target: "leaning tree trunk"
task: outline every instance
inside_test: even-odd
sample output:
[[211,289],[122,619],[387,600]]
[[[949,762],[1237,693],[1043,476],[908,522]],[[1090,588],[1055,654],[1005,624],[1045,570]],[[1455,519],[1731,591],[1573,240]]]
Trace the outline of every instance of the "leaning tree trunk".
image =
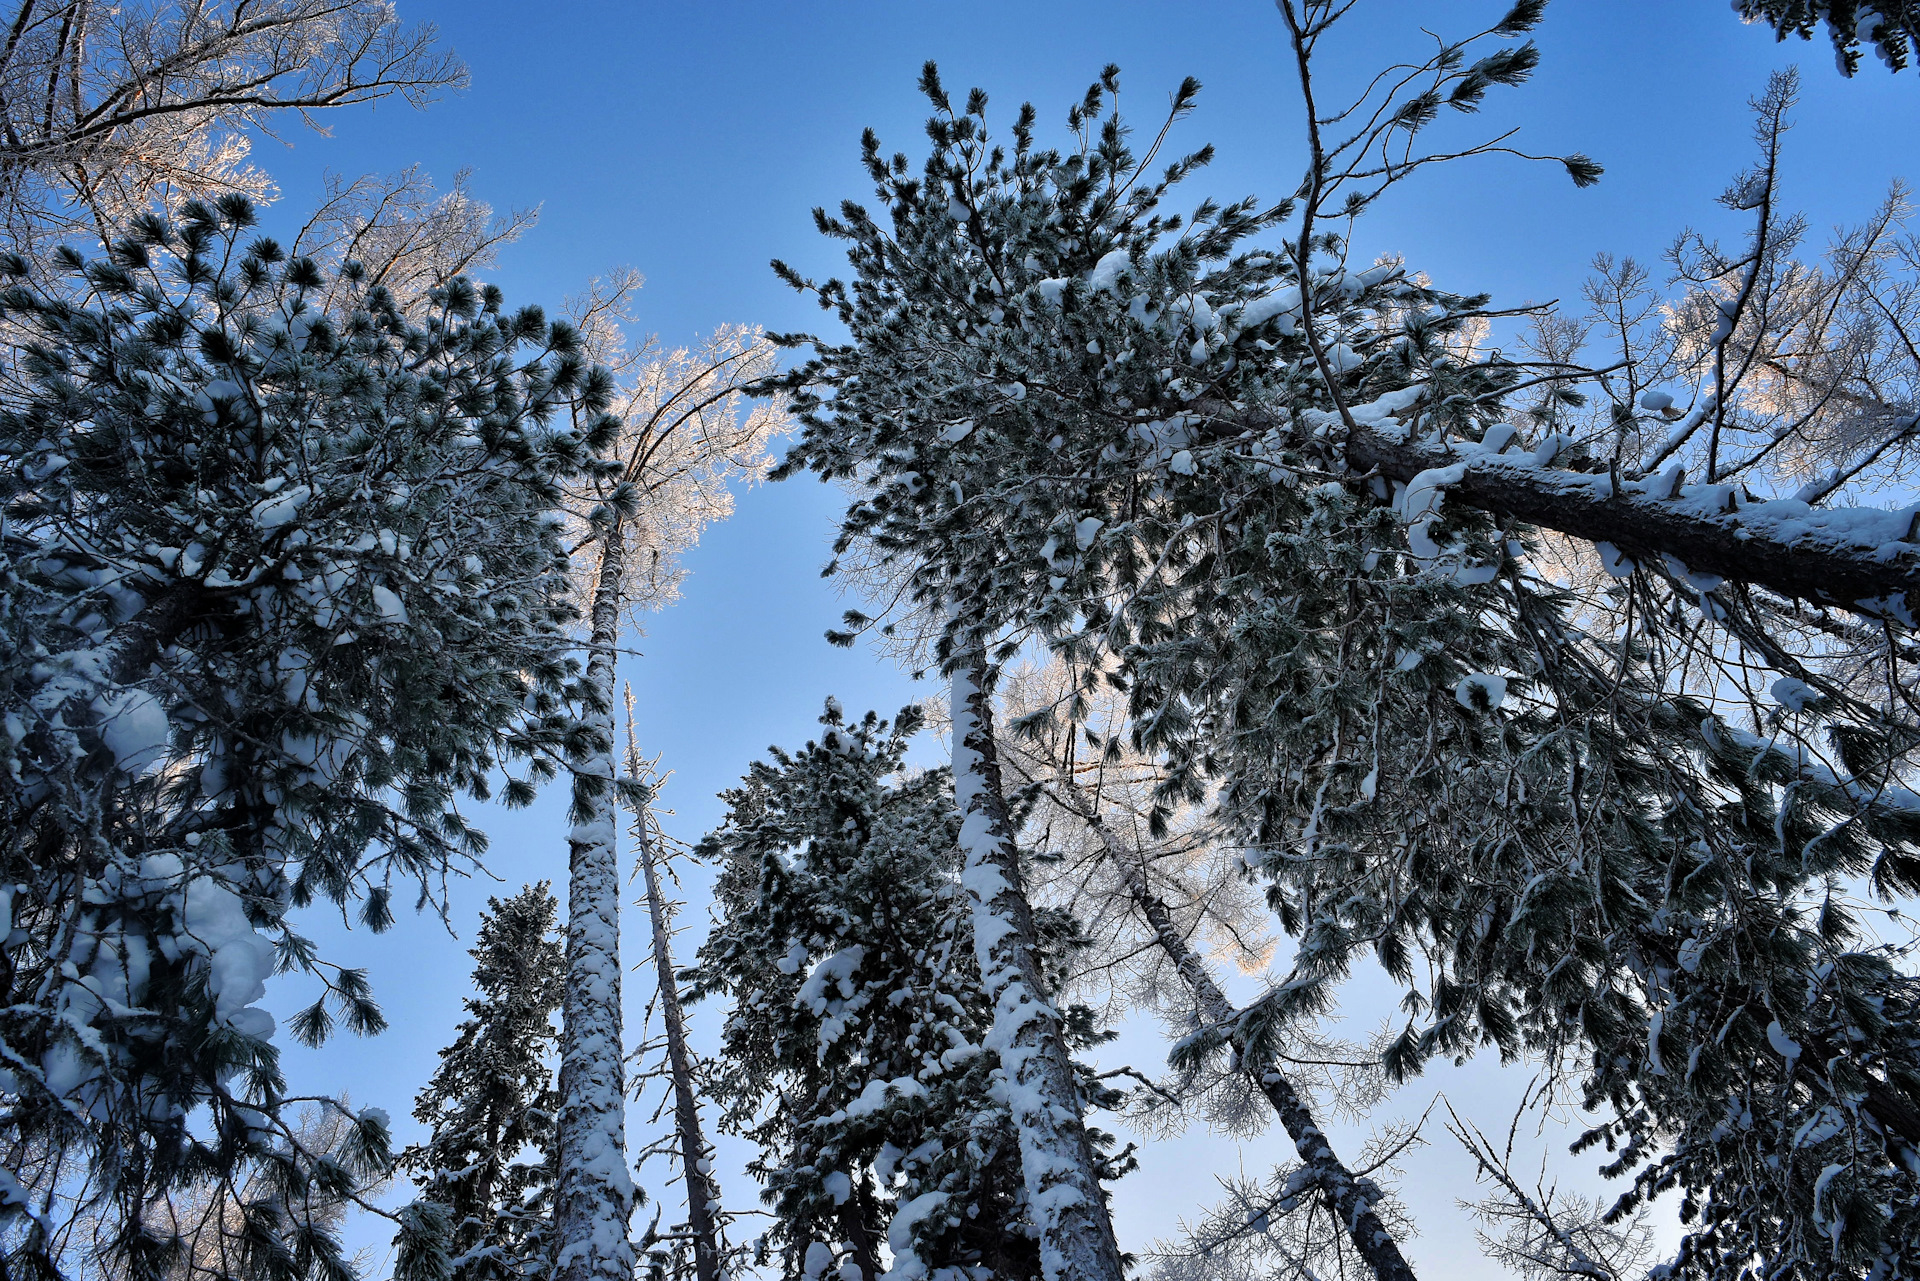
[[1003,795],[989,700],[991,674],[983,654],[977,652],[958,663],[952,675],[951,704],[956,799],[963,822],[960,840],[965,860],[964,885],[972,904],[973,931],[980,972],[995,1013],[988,1039],[1005,1072],[1027,1196],[1038,1231],[1045,1281],[1123,1281],[1120,1254],[1102,1192],[1059,1014],[1045,998],[1030,904],[1023,888],[1017,850]]
[[[652,947],[675,1102],[675,1120],[688,1206],[688,1228],[693,1240],[697,1281],[721,1281],[721,1253],[716,1212],[719,1202],[718,1184],[713,1180],[692,1079],[693,1060],[687,1044],[684,1015],[677,988],[667,914],[647,823],[646,808],[636,805],[635,838],[652,931]],[[637,754],[630,749],[629,773],[637,776]]]
[[[1245,1072],[1260,1086],[1295,1145],[1296,1151],[1348,1235],[1350,1243],[1380,1281],[1415,1281],[1415,1276],[1391,1234],[1375,1210],[1367,1190],[1340,1159],[1297,1089],[1275,1064],[1247,1057],[1245,1037],[1236,1030],[1229,1038]],[[1239,1015],[1176,925],[1169,907],[1151,887],[1144,858],[1136,851],[1123,850],[1097,811],[1089,804],[1070,806],[1094,832],[1107,857],[1121,874],[1128,895],[1153,931],[1156,942],[1192,993],[1202,1017],[1216,1026],[1235,1027]],[[1070,779],[1064,785],[1079,790]]]
[[[1803,503],[1749,501],[1735,483],[1687,487],[1677,467],[1656,476],[1634,479],[1539,464],[1528,451],[1488,449],[1479,443],[1416,433],[1407,424],[1372,419],[1350,425],[1340,457],[1353,473],[1409,484],[1422,477],[1451,501],[1592,543],[1608,543],[1630,562],[1661,567],[1670,559],[1689,571],[1913,628],[1920,619],[1920,513],[1913,508],[1809,508]],[[1215,440],[1251,439],[1282,424],[1266,413],[1219,407],[1209,432]]]
[[1623,481],[1616,488],[1610,475],[1541,467],[1527,453],[1498,454],[1467,442],[1400,438],[1404,433],[1364,425],[1351,433],[1346,453],[1351,466],[1406,483],[1423,472],[1444,476],[1448,493],[1462,503],[1591,542],[1608,542],[1628,557],[1660,565],[1668,556],[1690,570],[1909,625],[1920,610],[1920,543],[1916,543],[1913,510],[1808,510],[1803,503],[1748,503],[1735,484],[1681,493],[1679,471],[1648,479]]
[[587,683],[590,750],[573,764],[568,928],[561,1059],[555,1266],[559,1281],[631,1281],[634,1259],[628,1228],[634,1193],[627,1165],[624,1125],[625,1095],[619,942],[619,891],[616,840],[617,801],[614,785],[614,684],[625,552],[624,532],[616,520],[604,533],[592,604]]

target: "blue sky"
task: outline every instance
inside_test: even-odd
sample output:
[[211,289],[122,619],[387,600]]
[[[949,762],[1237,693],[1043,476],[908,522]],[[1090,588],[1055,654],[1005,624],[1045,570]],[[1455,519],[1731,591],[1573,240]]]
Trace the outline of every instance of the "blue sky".
[[[800,330],[825,319],[767,271],[776,255],[817,276],[834,272],[839,251],[812,231],[809,209],[868,194],[856,161],[859,130],[871,124],[889,147],[920,155],[924,106],[913,85],[923,59],[937,59],[950,90],[985,87],[1000,122],[1030,98],[1048,131],[1108,61],[1123,68],[1123,106],[1140,125],[1156,124],[1169,91],[1189,73],[1206,87],[1175,145],[1217,144],[1219,157],[1181,200],[1286,195],[1300,177],[1299,115],[1277,15],[1260,0],[1041,0],[640,3],[399,0],[408,21],[432,21],[473,69],[472,89],[420,113],[397,104],[327,116],[330,138],[292,131],[256,152],[285,193],[266,221],[290,227],[316,198],[323,172],[391,171],[418,161],[442,182],[470,167],[473,192],[498,207],[540,206],[540,225],[490,273],[513,301],[556,305],[599,271],[630,264],[645,273],[640,326],[673,344],[729,320]],[[1652,260],[1687,225],[1735,241],[1745,228],[1712,201],[1750,155],[1746,103],[1775,68],[1797,60],[1805,70],[1804,96],[1788,146],[1786,193],[1819,230],[1866,215],[1894,176],[1915,174],[1920,78],[1868,69],[1843,82],[1825,45],[1775,44],[1769,31],[1739,25],[1724,0],[1556,0],[1538,37],[1545,59],[1532,85],[1491,95],[1483,114],[1447,125],[1461,140],[1519,125],[1525,150],[1587,152],[1609,170],[1599,187],[1577,191],[1558,168],[1493,157],[1431,172],[1371,214],[1358,232],[1361,254],[1397,251],[1447,289],[1492,292],[1500,305],[1572,296],[1597,250]],[[820,638],[845,606],[819,578],[836,494],[808,480],[743,493],[734,520],[705,536],[682,602],[652,622],[627,670],[639,700],[642,746],[672,769],[670,830],[694,840],[720,816],[715,798],[767,744],[803,741],[825,695],[885,711],[930,694],[869,652],[832,650]],[[473,916],[486,894],[566,873],[558,792],[520,815],[487,815],[500,882],[454,887],[454,938],[433,920],[405,918],[382,939],[314,924],[338,960],[368,965],[394,1027],[376,1040],[287,1053],[296,1089],[342,1090],[403,1118],[459,1014]],[[1158,1149],[1117,1194],[1121,1238],[1135,1249],[1213,1196],[1213,1172],[1258,1171],[1285,1148],[1272,1134],[1243,1146],[1195,1135]],[[1426,45],[1420,24],[1454,37],[1490,24],[1506,5],[1475,0],[1364,0],[1326,51],[1323,93]],[[1427,1278],[1483,1275],[1463,1217],[1450,1207],[1472,1174],[1443,1138],[1409,1167],[1408,1195],[1424,1222],[1413,1252]],[[1496,1112],[1501,1092],[1518,1084],[1483,1064],[1410,1089],[1402,1103],[1418,1112],[1439,1084]],[[1121,1043],[1144,1068],[1162,1053],[1148,1028]],[[635,1012],[648,987],[637,973],[629,982]],[[736,1172],[728,1199],[754,1204]],[[276,999],[284,1012],[300,1000],[290,983]]]

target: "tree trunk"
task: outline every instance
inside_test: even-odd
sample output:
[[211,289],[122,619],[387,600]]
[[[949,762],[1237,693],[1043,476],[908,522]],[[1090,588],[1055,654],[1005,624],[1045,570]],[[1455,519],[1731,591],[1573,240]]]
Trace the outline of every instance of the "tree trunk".
[[573,764],[566,984],[564,992],[556,1203],[556,1274],[563,1281],[631,1281],[634,1259],[627,1225],[634,1201],[624,1135],[625,1098],[621,996],[613,699],[625,550],[624,533],[616,521],[604,535],[592,606],[587,682],[593,744],[588,755]]
[[[1273,1062],[1263,1063],[1245,1056],[1244,1038],[1236,1033],[1230,1040],[1246,1072],[1258,1083],[1295,1145],[1296,1152],[1328,1200],[1352,1245],[1380,1281],[1414,1281],[1415,1275],[1357,1179],[1338,1156],[1297,1089]],[[1128,892],[1155,932],[1157,941],[1194,994],[1203,1016],[1216,1024],[1232,1024],[1237,1013],[1178,930],[1164,901],[1152,892],[1143,867],[1137,859],[1128,871]]]
[[[1744,502],[1738,485],[1702,486],[1683,496],[1672,491],[1678,476],[1614,481],[1611,475],[1535,465],[1529,452],[1495,454],[1472,443],[1412,437],[1404,427],[1355,423],[1348,433],[1342,456],[1353,471],[1407,484],[1422,472],[1459,468],[1443,485],[1450,500],[1586,541],[1609,543],[1630,559],[1658,566],[1669,555],[1690,570],[1911,627],[1920,621],[1920,509],[1824,509]],[[1257,435],[1282,424],[1272,417],[1215,406],[1214,439]]]
[[[1295,1145],[1297,1153],[1325,1195],[1353,1245],[1379,1281],[1415,1281],[1415,1275],[1359,1183],[1333,1150],[1297,1089],[1273,1063],[1260,1063],[1244,1057],[1244,1038],[1236,1033],[1229,1038],[1246,1072],[1259,1084]],[[1167,905],[1151,887],[1144,859],[1137,851],[1123,849],[1091,803],[1068,805],[1094,831],[1107,857],[1123,876],[1128,895],[1154,932],[1156,942],[1192,992],[1202,1017],[1214,1025],[1233,1026],[1238,1013],[1178,928]],[[1080,791],[1075,783],[1065,779],[1064,786]]]
[[[881,1275],[879,1261],[878,1242],[868,1225],[879,1218],[863,1179],[852,1183],[848,1197],[839,1207],[838,1219],[844,1244],[851,1247],[851,1257],[858,1271],[860,1281],[876,1281]],[[846,1281],[843,1271],[839,1275]]]
[[1038,1230],[1045,1281],[1124,1281],[1119,1251],[1101,1190],[1059,1014],[1046,1000],[1037,956],[1031,907],[1022,886],[1017,853],[1002,791],[989,699],[991,675],[982,653],[965,657],[953,672],[951,692],[954,773],[965,867],[963,882],[971,901],[976,952],[986,990],[995,1007],[989,1042],[1004,1069],[1030,1210]]
[[1920,544],[1914,544],[1912,513],[1860,510],[1857,524],[1842,510],[1780,513],[1765,505],[1737,505],[1734,485],[1718,487],[1725,493],[1668,497],[1669,480],[1622,481],[1617,492],[1609,476],[1536,466],[1528,454],[1501,455],[1428,440],[1401,440],[1393,433],[1361,425],[1351,432],[1345,451],[1350,467],[1405,483],[1423,471],[1460,466],[1461,474],[1446,490],[1457,501],[1588,541],[1611,543],[1625,555],[1657,564],[1668,555],[1691,570],[1912,626],[1920,608]]
[[[693,1238],[697,1281],[721,1281],[721,1253],[714,1209],[720,1199],[716,1181],[705,1167],[707,1150],[692,1080],[692,1058],[687,1047],[684,1016],[678,995],[667,916],[643,806],[637,809],[635,829],[637,856],[642,871],[652,932],[652,946],[675,1099],[675,1118],[688,1205],[688,1226]],[[630,760],[630,773],[637,773],[637,760]]]

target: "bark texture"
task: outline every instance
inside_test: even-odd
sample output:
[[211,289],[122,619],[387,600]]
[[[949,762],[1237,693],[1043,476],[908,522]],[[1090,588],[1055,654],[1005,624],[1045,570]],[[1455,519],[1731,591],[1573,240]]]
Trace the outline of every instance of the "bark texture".
[[[1780,594],[1909,624],[1920,608],[1920,544],[1912,543],[1912,518],[1906,514],[1810,509],[1804,518],[1780,513],[1778,504],[1746,505],[1731,485],[1718,487],[1723,494],[1676,497],[1658,480],[1613,485],[1608,476],[1537,466],[1527,454],[1466,453],[1439,441],[1399,440],[1394,432],[1360,425],[1350,432],[1345,452],[1350,467],[1405,483],[1422,472],[1460,465],[1462,475],[1446,489],[1452,499],[1591,542],[1609,542],[1627,556],[1656,564],[1669,555],[1692,571],[1769,589]],[[1902,524],[1907,525],[1886,539],[1871,531],[1889,519]]]
[[721,1251],[714,1207],[719,1204],[719,1191],[708,1167],[707,1148],[693,1085],[693,1060],[687,1044],[684,1014],[679,997],[671,950],[671,937],[646,817],[642,810],[635,828],[637,857],[642,871],[652,933],[652,950],[665,1031],[675,1104],[675,1119],[688,1205],[688,1227],[693,1239],[697,1281],[721,1281]]
[[574,763],[567,943],[557,1144],[559,1165],[556,1199],[556,1273],[560,1281],[631,1281],[635,1259],[628,1229],[634,1191],[626,1162],[624,1054],[619,943],[619,886],[616,842],[617,800],[614,788],[614,681],[625,550],[624,534],[616,522],[605,534],[592,605],[587,679],[593,704],[586,711],[597,739],[589,756]]
[[1004,801],[989,702],[991,675],[984,658],[977,654],[959,663],[952,676],[951,701],[956,798],[963,822],[964,885],[970,897],[978,963],[995,1012],[989,1042],[1004,1068],[1026,1190],[1040,1235],[1042,1267],[1046,1281],[1123,1281],[1123,1267],[1104,1199],[1059,1014],[1045,998],[1030,904],[1022,886],[1017,851]]

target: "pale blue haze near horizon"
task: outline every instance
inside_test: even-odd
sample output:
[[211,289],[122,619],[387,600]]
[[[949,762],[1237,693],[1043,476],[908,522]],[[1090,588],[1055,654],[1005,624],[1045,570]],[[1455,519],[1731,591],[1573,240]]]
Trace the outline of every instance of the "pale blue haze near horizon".
[[[828,318],[775,280],[766,263],[777,255],[818,278],[841,265],[840,248],[814,233],[808,210],[870,195],[856,156],[861,128],[875,126],[888,149],[923,156],[925,103],[913,87],[923,60],[936,59],[950,90],[985,87],[1002,132],[1023,99],[1039,107],[1043,140],[1059,140],[1066,108],[1109,61],[1122,67],[1123,107],[1138,127],[1156,126],[1168,94],[1186,74],[1203,81],[1198,111],[1176,130],[1174,148],[1215,143],[1219,156],[1175,202],[1289,194],[1302,172],[1297,99],[1278,16],[1261,0],[767,3],[510,5],[492,0],[398,0],[405,20],[433,22],[472,68],[472,89],[418,112],[393,104],[327,116],[330,138],[291,129],[255,152],[285,194],[264,222],[286,234],[317,197],[323,172],[392,171],[417,162],[443,183],[471,168],[471,192],[498,208],[540,206],[540,224],[486,273],[516,303],[558,305],[596,273],[627,264],[646,274],[637,327],[673,346],[726,321],[805,330]],[[1597,250],[1650,261],[1687,225],[1736,241],[1746,225],[1712,201],[1751,156],[1747,103],[1777,67],[1801,64],[1804,94],[1787,150],[1785,197],[1809,214],[1814,232],[1868,215],[1895,176],[1919,176],[1920,75],[1887,76],[1875,63],[1845,82],[1824,43],[1776,45],[1764,28],[1740,26],[1724,0],[1556,0],[1538,37],[1544,61],[1532,85],[1492,93],[1483,112],[1444,125],[1462,141],[1521,125],[1515,145],[1532,152],[1584,151],[1608,167],[1600,186],[1579,192],[1557,166],[1494,156],[1428,172],[1360,223],[1358,254],[1398,253],[1445,288],[1492,293],[1498,305],[1572,297]],[[742,492],[733,520],[711,530],[691,557],[683,601],[652,620],[623,672],[634,684],[643,750],[671,769],[669,831],[696,840],[722,813],[716,798],[768,744],[804,742],[826,695],[884,712],[939,692],[865,649],[833,650],[820,638],[846,605],[819,576],[839,495],[807,479]],[[402,1142],[418,1133],[406,1115],[461,1013],[473,921],[486,896],[544,878],[565,892],[564,798],[552,787],[530,811],[485,813],[495,876],[452,886],[450,927],[406,915],[380,938],[310,920],[334,960],[367,966],[392,1028],[366,1042],[343,1034],[317,1053],[288,1045],[285,1061],[296,1093],[343,1090],[394,1115]],[[1214,1173],[1259,1172],[1289,1153],[1278,1130],[1240,1143],[1195,1133],[1153,1148],[1115,1194],[1122,1243],[1137,1251],[1214,1198]],[[1452,37],[1488,26],[1506,7],[1500,0],[1364,0],[1325,51],[1322,86],[1333,91],[1423,42],[1420,24]],[[1472,1168],[1439,1132],[1409,1165],[1405,1196],[1423,1225],[1410,1253],[1428,1280],[1492,1275],[1452,1199],[1469,1191]],[[1502,1129],[1515,1074],[1478,1063],[1414,1082],[1395,1102],[1416,1116],[1441,1086]],[[1150,1071],[1165,1053],[1156,1028],[1135,1025],[1115,1049]],[[722,1178],[731,1205],[758,1205],[739,1172],[742,1146],[723,1142]],[[681,960],[706,926],[694,879]],[[269,1000],[283,1016],[300,1004],[299,984],[282,978]],[[636,1025],[651,984],[630,971],[627,1006]],[[642,1178],[653,1195],[675,1198],[658,1162]],[[636,1149],[649,1136],[648,1111],[630,1113]],[[362,1222],[355,1238],[384,1247],[385,1229]],[[701,1037],[710,1045],[716,1011],[700,1010]],[[627,930],[629,966],[645,935]]]

